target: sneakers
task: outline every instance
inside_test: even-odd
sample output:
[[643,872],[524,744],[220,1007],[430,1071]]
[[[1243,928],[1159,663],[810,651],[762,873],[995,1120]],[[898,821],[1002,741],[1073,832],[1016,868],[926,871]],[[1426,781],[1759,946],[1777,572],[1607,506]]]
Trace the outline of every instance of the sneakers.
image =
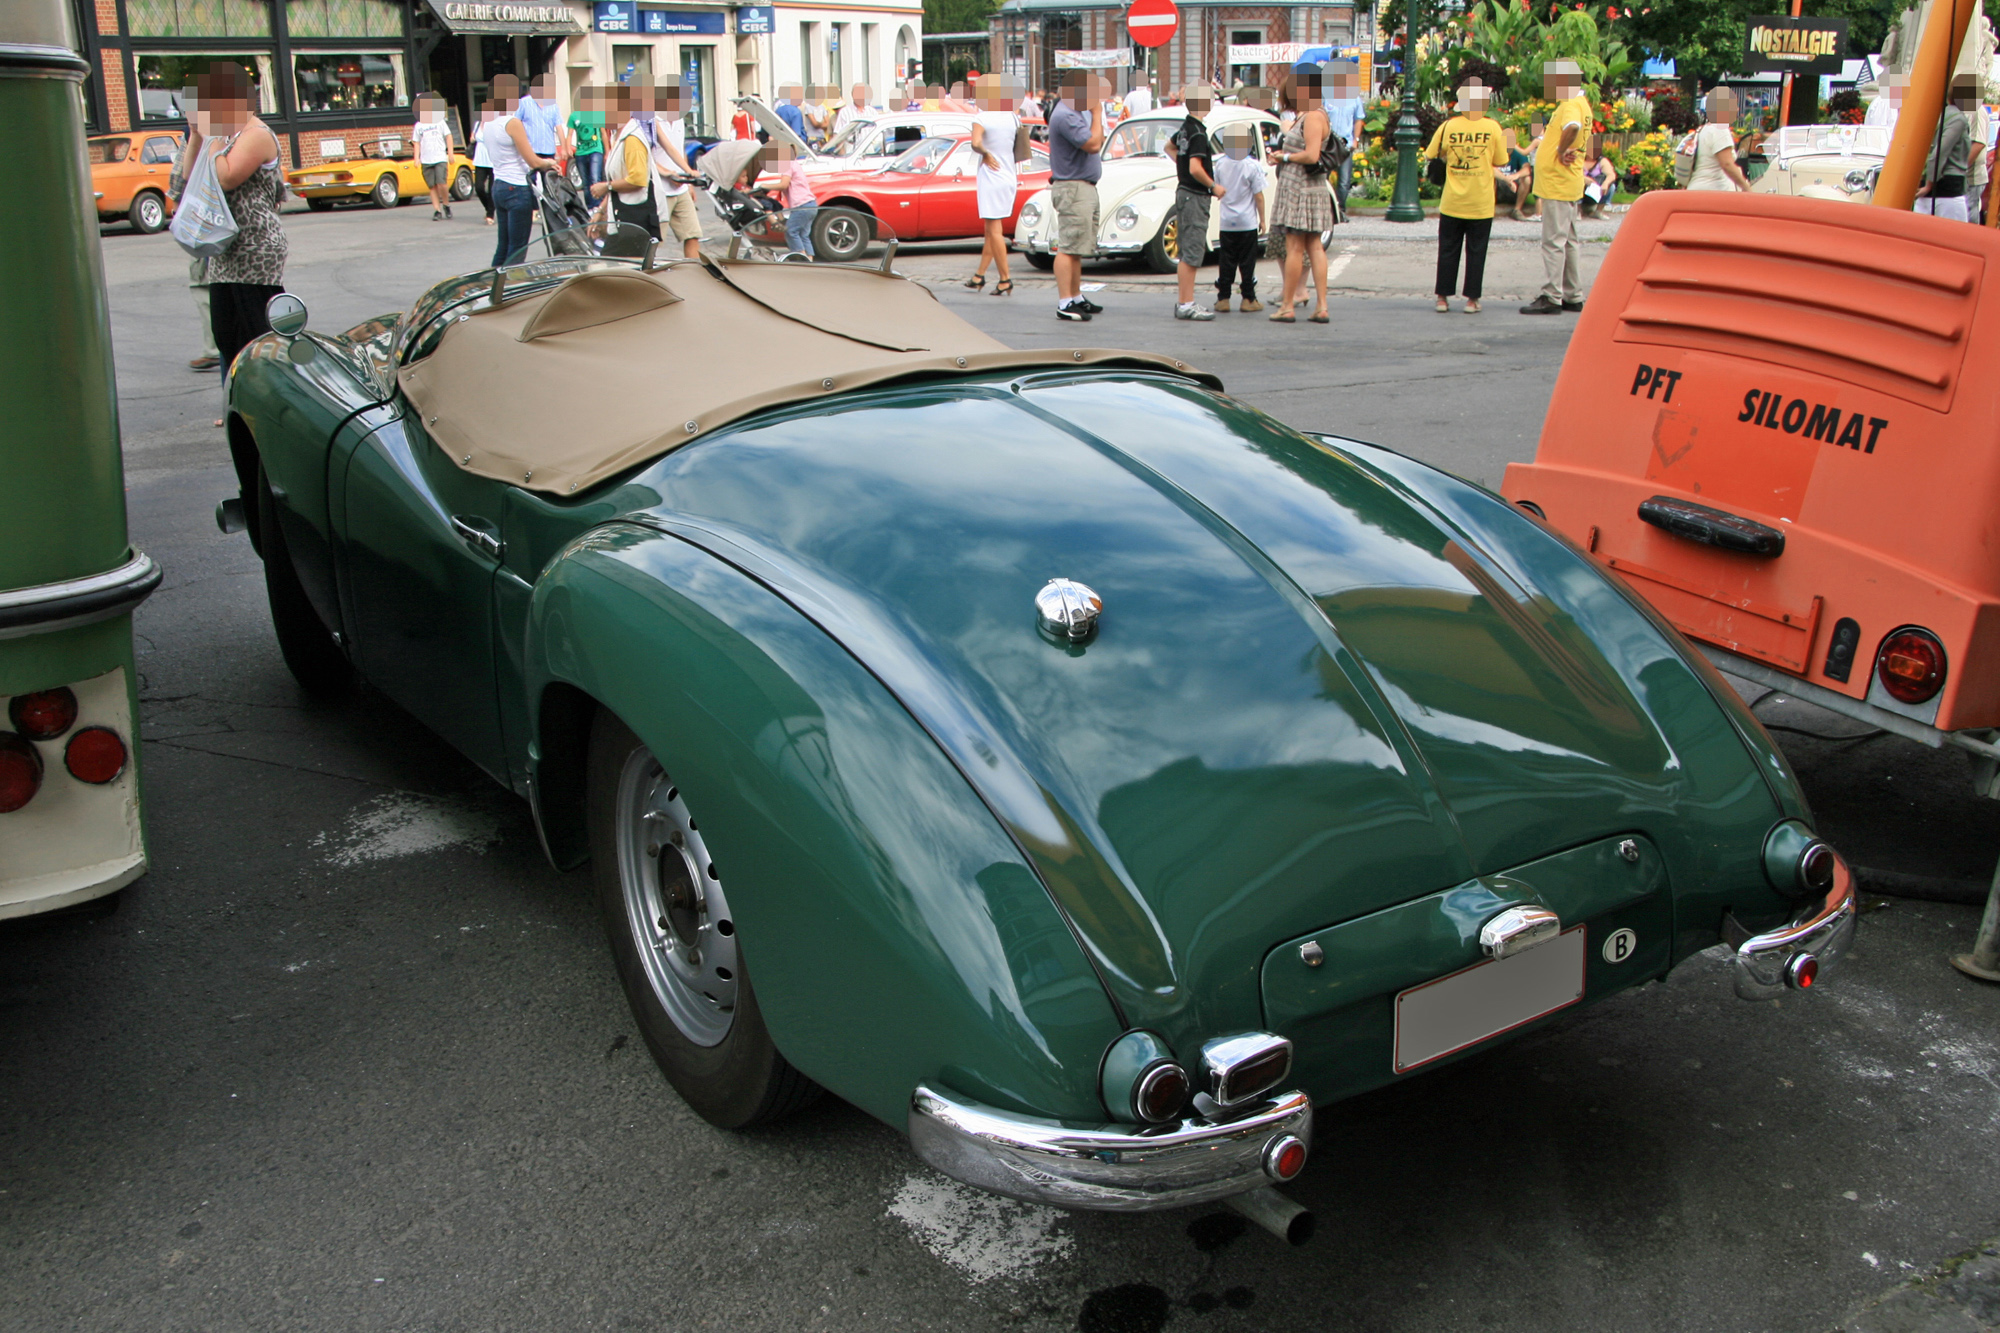
[[1565,301],[1561,303],[1562,310],[1573,313],[1581,312],[1584,307],[1584,302],[1580,299],[1575,301]]
[[1059,320],[1081,322],[1088,322],[1092,316],[1083,307],[1079,299],[1072,299],[1071,301],[1058,304],[1056,312]]
[[1242,313],[1253,313],[1261,311],[1263,307],[1261,303],[1253,298],[1245,298],[1239,308]]
[[1562,313],[1564,308],[1562,304],[1551,300],[1544,294],[1538,294],[1534,301],[1519,308],[1522,315],[1554,315]]
[[1178,320],[1205,321],[1214,319],[1214,312],[1195,303],[1191,302],[1176,305],[1173,316]]
[[1231,307],[1231,303],[1230,298],[1224,297],[1218,300],[1214,307],[1215,312],[1226,313],[1230,311]]
[[1085,314],[1093,316],[1103,312],[1103,307],[1080,295],[1073,299],[1073,304]]
[[434,209],[432,220],[437,221],[443,219],[443,214],[441,210]]
[[443,209],[444,216],[446,220],[450,220],[453,216],[451,206],[448,202]]

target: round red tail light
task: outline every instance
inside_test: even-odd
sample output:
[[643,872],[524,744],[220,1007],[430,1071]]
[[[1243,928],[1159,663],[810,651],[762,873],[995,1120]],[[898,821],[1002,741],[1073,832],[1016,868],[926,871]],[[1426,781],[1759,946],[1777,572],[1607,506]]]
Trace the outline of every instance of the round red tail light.
[[78,704],[74,694],[67,686],[53,689],[18,695],[9,702],[9,715],[15,729],[30,740],[45,741],[60,737],[74,725],[78,714]]
[[1787,965],[1785,971],[1785,978],[1788,985],[1795,989],[1809,989],[1816,983],[1818,968],[1816,957],[1809,953],[1796,955]]
[[38,791],[42,778],[43,764],[39,753],[33,745],[16,733],[0,731],[0,814],[10,813],[24,807]]
[[1877,675],[1885,690],[1895,699],[1906,704],[1920,704],[1928,701],[1938,693],[1944,683],[1947,663],[1944,648],[1936,636],[1920,628],[1905,628],[1892,633],[1883,643],[1877,658]]
[[121,774],[127,762],[127,748],[117,733],[106,727],[92,726],[77,732],[65,747],[65,764],[71,774],[81,781],[95,785],[108,784]]
[[1264,1164],[1267,1174],[1281,1183],[1292,1180],[1302,1171],[1307,1155],[1306,1143],[1294,1136],[1287,1134],[1274,1139],[1266,1148],[1264,1155]]
[[1171,1062],[1160,1062],[1147,1069],[1137,1082],[1133,1095],[1134,1109],[1143,1121],[1156,1124],[1170,1121],[1176,1117],[1185,1103],[1190,1090],[1189,1077],[1183,1067]]

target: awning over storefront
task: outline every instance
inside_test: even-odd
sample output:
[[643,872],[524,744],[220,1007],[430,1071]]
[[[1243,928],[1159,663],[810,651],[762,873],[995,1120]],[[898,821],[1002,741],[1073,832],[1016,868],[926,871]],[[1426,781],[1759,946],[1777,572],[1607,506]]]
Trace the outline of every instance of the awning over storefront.
[[451,32],[466,34],[497,34],[539,36],[580,35],[587,30],[574,9],[563,3],[518,3],[511,0],[427,0],[429,7]]

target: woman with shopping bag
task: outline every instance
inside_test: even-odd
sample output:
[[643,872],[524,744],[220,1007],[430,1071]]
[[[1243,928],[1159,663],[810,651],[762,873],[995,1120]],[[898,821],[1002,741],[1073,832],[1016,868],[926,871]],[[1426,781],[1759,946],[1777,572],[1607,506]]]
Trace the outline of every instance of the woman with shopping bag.
[[[216,61],[197,79],[187,138],[171,175],[170,190],[207,221],[233,220],[234,235],[209,254],[211,326],[225,376],[242,347],[270,329],[265,311],[268,300],[281,291],[288,244],[277,213],[285,192],[278,141],[251,108],[251,87],[245,69],[232,61]],[[254,501],[256,480],[254,450],[231,444],[245,506]],[[175,227],[175,238],[194,253],[196,249],[181,227]],[[209,245],[227,234],[226,228],[216,228]]]

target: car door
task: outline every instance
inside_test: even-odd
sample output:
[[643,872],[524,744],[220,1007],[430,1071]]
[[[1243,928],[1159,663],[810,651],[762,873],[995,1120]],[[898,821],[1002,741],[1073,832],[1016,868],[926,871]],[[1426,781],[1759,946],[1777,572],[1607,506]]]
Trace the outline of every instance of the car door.
[[117,137],[91,140],[92,188],[97,195],[96,206],[100,213],[121,214],[128,210],[135,185],[137,165],[133,151],[134,145],[130,138]]
[[499,725],[494,668],[493,583],[501,559],[505,485],[462,470],[443,454],[405,401],[402,413],[368,435],[348,455],[340,484],[343,584],[355,662],[371,683],[502,783],[510,782]]
[[918,192],[917,217],[918,229],[916,236],[924,238],[976,236],[982,229],[977,210],[975,169],[976,163],[969,141],[959,141],[924,181]]

